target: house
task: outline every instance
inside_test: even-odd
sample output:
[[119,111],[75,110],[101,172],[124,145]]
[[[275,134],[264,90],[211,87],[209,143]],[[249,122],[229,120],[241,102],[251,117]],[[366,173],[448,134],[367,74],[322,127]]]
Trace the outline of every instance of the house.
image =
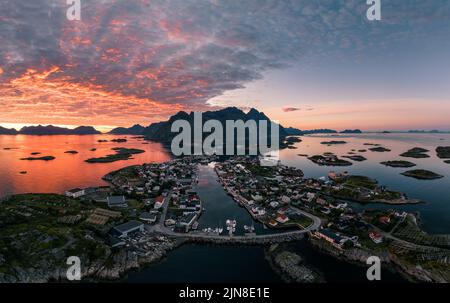
[[320,205],[326,205],[327,203],[328,202],[324,199],[319,197],[319,198],[316,199],[316,203]]
[[327,207],[322,207],[320,211],[325,214],[327,215],[331,213],[331,210]]
[[68,197],[74,198],[78,198],[85,195],[86,194],[84,189],[76,188],[74,189],[72,189],[65,192],[65,195]]
[[278,207],[279,205],[279,203],[275,201],[271,201],[273,202],[270,202],[270,207],[272,207],[274,209]]
[[315,232],[314,231],[314,236],[315,236],[320,239],[323,239],[330,243],[337,248],[342,249],[342,247],[346,240],[338,234],[326,228],[323,229]]
[[274,227],[278,225],[278,222],[272,219],[269,221],[269,225],[272,227]]
[[252,199],[256,202],[260,202],[264,199],[263,198],[261,195],[257,194],[255,195],[251,195]]
[[157,215],[155,214],[150,213],[146,212],[144,212],[140,214],[139,219],[146,222],[151,223],[155,223],[157,219]]
[[310,202],[315,198],[315,195],[316,197],[315,193],[309,192],[306,194],[306,197],[309,203]]
[[341,209],[342,210],[348,207],[348,205],[345,201],[344,203],[340,203],[334,208],[339,209]]
[[288,212],[289,208],[289,206],[285,206],[283,207],[282,207],[277,210],[277,214],[286,214],[284,213]]
[[375,231],[373,231],[369,233],[369,236],[372,241],[377,244],[379,244],[383,242],[383,238],[382,235]]
[[190,228],[195,221],[197,217],[197,214],[195,213],[188,213],[190,214],[183,215],[180,220],[179,222],[181,225],[187,227],[185,228]]
[[380,223],[385,224],[389,224],[391,221],[390,217],[386,216],[383,216],[378,219]]
[[140,232],[144,231],[144,224],[141,222],[134,220],[133,220],[117,226],[113,228],[112,233],[120,238],[122,238],[126,237],[131,234],[136,232]]
[[283,224],[284,223],[288,222],[289,220],[289,219],[286,215],[282,214],[278,214],[276,218],[276,221]]
[[348,176],[348,172],[337,173],[333,171],[330,171],[328,175],[328,178],[331,180],[336,181],[341,180]]
[[126,200],[124,196],[109,196],[107,199],[108,206],[111,207],[127,207],[128,205],[127,206]]
[[164,223],[165,225],[166,226],[172,226],[176,224],[176,221],[173,219],[167,219],[167,221],[166,219]]
[[156,196],[154,203],[155,201],[154,206],[154,208],[157,209],[161,208],[163,205],[165,201],[165,198],[161,195],[157,197]]
[[283,195],[281,198],[281,202],[284,204],[288,204],[291,200],[288,196]]

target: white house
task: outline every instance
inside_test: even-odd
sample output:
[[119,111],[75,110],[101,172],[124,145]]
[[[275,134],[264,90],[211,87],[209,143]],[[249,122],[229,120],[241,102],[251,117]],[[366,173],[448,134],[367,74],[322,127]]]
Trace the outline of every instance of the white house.
[[67,197],[78,198],[85,195],[85,191],[84,189],[76,188],[74,189],[72,189],[65,192],[65,194]]

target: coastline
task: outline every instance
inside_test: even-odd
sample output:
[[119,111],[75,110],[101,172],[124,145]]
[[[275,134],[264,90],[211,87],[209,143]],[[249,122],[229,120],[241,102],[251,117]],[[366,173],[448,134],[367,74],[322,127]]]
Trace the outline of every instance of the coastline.
[[[101,264],[95,263],[89,266],[84,273],[87,277],[92,276],[93,281],[112,280],[119,280],[125,278],[128,272],[135,270],[139,271],[158,262],[166,257],[169,252],[178,248],[185,243],[203,244],[205,241],[194,239],[187,239],[181,240],[174,237],[168,237],[171,241],[175,239],[173,243],[167,247],[161,249],[158,253],[145,257],[130,257],[124,251],[125,255],[119,254],[117,257],[117,261],[112,268],[108,268]],[[405,264],[393,255],[389,255],[383,260],[395,266],[395,270],[412,281],[431,281],[442,282],[444,281],[423,270],[412,269]],[[324,248],[319,246],[315,246],[318,252],[322,251],[340,260],[346,261],[351,264],[362,265],[365,261],[362,256],[366,257],[368,252],[355,252],[337,253],[331,249]],[[65,272],[61,272],[57,274],[54,272],[48,276],[47,281],[59,280],[64,280]],[[263,247],[261,243],[242,243],[238,245],[255,245]],[[104,181],[110,181],[109,174],[104,176]],[[385,203],[383,204],[400,205],[409,203]],[[372,202],[358,202],[363,204],[376,203],[384,203],[382,202]],[[226,245],[229,243],[214,243],[218,245]],[[140,165],[132,165],[119,170],[131,167]],[[43,282],[39,278],[35,282]],[[235,200],[236,204],[240,202]],[[293,242],[298,239],[292,239]],[[423,203],[422,201],[417,203]]]

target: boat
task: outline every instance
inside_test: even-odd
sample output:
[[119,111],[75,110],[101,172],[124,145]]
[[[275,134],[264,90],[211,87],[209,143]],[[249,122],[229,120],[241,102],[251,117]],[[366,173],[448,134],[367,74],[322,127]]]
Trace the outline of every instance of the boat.
[[227,225],[226,229],[228,230],[230,236],[234,235],[233,234],[236,230],[236,224],[237,224],[236,220],[233,220],[230,219],[226,220],[226,227]]
[[251,226],[244,225],[244,230],[249,233],[254,233],[255,229],[253,225],[253,222]]
[[229,226],[236,227],[237,222],[235,221],[237,220],[233,220],[229,219],[226,221],[226,225]]

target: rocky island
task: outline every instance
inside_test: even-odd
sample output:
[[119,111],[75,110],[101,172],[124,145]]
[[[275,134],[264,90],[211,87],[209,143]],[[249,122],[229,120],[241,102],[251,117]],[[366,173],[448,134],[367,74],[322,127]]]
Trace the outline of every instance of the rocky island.
[[66,151],[63,153],[68,154],[78,154],[78,151],[72,150],[68,150],[70,151]]
[[379,186],[378,181],[365,176],[357,176],[353,175],[337,176],[333,175],[332,179],[336,182],[337,186],[327,189],[326,193],[334,198],[363,203],[372,203],[395,204],[415,204],[423,202],[415,199],[408,199],[405,194],[387,189],[385,186]]
[[412,170],[401,173],[401,174],[405,176],[410,177],[421,180],[433,180],[443,178],[444,176],[438,174],[427,170],[419,169],[417,170]]
[[308,157],[308,159],[317,164],[321,166],[349,166],[354,165],[349,161],[348,161],[341,159],[334,155],[330,154],[318,155]]
[[378,147],[369,148],[370,151],[375,152],[390,152],[391,150],[387,148],[380,146],[376,146]]
[[326,145],[339,145],[348,143],[345,141],[337,141],[333,140],[331,141],[327,141],[321,142],[321,144]]
[[53,156],[44,156],[40,157],[30,157],[22,158],[19,160],[35,161],[35,160],[48,161],[54,160],[56,158]]
[[407,168],[416,166],[416,164],[408,161],[398,160],[392,160],[394,161],[389,161],[381,162],[380,164],[391,167],[398,168]]
[[143,153],[146,151],[144,150],[129,148],[122,148],[116,147],[118,148],[113,148],[111,149],[117,153],[113,154],[112,154],[101,157],[96,158],[92,158],[85,160],[85,162],[90,163],[109,163],[122,160],[127,160],[129,159],[133,156],[131,155]]
[[276,243],[265,250],[265,254],[266,258],[269,262],[274,270],[279,273],[283,280],[287,282],[304,283],[314,283],[321,282],[320,275],[308,267],[301,256],[295,253],[288,250],[285,250]]
[[437,147],[436,150],[437,156],[442,159],[450,159],[450,146],[445,146],[447,147],[439,146],[441,147]]
[[400,154],[401,157],[407,157],[420,159],[421,158],[427,158],[431,157],[427,154],[426,153],[430,151],[424,148],[416,147],[414,148],[413,148],[404,153]]
[[116,139],[112,139],[111,142],[120,143],[128,142],[127,141],[127,139],[123,138],[120,138]]

